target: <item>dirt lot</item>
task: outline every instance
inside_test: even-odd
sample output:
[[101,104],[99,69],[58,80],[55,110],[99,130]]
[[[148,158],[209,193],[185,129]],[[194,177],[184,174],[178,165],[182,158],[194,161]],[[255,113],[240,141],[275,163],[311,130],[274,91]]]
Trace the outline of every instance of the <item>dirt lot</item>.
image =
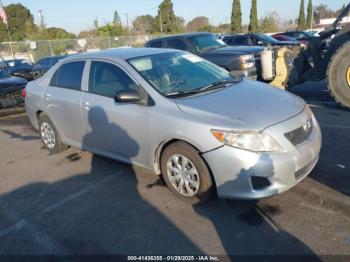
[[293,189],[279,196],[257,202],[215,200],[201,207],[193,207],[176,200],[159,179],[146,171],[127,166],[114,161],[72,148],[68,151],[57,155],[51,155],[43,148],[38,135],[30,126],[25,115],[0,118],[0,254],[133,254],[147,255],[164,254],[208,254],[223,255],[254,254],[335,255],[350,255],[350,112],[339,108],[328,96],[323,82],[296,87],[292,90],[309,101],[322,127],[324,143],[319,164],[309,177]]

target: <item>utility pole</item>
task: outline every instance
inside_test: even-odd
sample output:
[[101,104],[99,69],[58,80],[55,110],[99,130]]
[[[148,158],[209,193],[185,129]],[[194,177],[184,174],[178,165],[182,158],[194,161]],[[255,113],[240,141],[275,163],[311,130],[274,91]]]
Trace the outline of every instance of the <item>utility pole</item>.
[[129,13],[126,13],[125,16],[126,16],[127,30],[127,34],[129,34]]
[[38,13],[40,17],[40,24],[42,29],[45,29],[46,25],[45,26],[45,21],[43,13],[43,10],[38,10]]
[[163,25],[161,11],[159,11],[159,18],[160,22],[159,20],[160,25],[160,29],[162,37],[164,35],[163,32]]

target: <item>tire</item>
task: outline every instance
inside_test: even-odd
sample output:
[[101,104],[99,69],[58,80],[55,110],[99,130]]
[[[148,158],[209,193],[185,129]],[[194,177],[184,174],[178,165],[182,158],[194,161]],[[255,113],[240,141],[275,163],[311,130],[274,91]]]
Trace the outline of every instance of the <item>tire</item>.
[[[50,119],[46,114],[41,114],[39,117],[39,121],[38,121],[41,140],[50,153],[51,154],[56,154],[66,150],[67,146],[63,144],[61,140],[58,132],[52,121]],[[46,131],[46,136],[45,134]]]
[[327,73],[327,82],[329,91],[331,95],[340,105],[349,109],[350,107],[350,85],[349,81],[350,67],[350,58],[349,60],[350,52],[350,43],[348,42],[338,49],[338,50],[333,56],[328,66]]
[[[203,204],[212,198],[214,194],[214,187],[210,172],[206,164],[198,152],[198,151],[188,144],[183,142],[177,142],[168,146],[163,152],[161,158],[161,168],[163,179],[171,192],[183,201],[194,205]],[[177,159],[178,165],[173,161]],[[180,185],[182,180],[182,188]],[[179,191],[182,190],[182,193]]]

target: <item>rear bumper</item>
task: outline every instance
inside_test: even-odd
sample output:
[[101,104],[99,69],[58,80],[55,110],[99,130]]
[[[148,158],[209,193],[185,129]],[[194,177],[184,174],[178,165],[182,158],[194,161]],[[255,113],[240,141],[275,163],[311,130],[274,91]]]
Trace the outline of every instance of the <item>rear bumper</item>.
[[32,80],[33,78],[33,73],[31,72],[14,72],[13,75],[16,76],[24,78],[28,80]]
[[[256,153],[227,146],[222,147],[213,151],[203,154],[203,156],[209,165],[213,174],[216,183],[218,195],[221,198],[250,199],[260,199],[276,195],[286,191],[293,187],[304,179],[314,168],[318,161],[322,141],[320,128],[316,121],[313,117],[314,127],[313,131],[308,139],[298,146],[294,146],[285,138],[286,141],[282,141],[282,144],[289,143],[289,147],[284,147],[287,152],[265,153]],[[269,128],[264,131],[276,138],[273,134],[277,132],[284,134],[283,127],[290,130],[291,126],[300,120],[292,119],[273,127]],[[265,186],[257,188],[255,183],[257,177],[269,183]],[[281,138],[276,140],[281,142]]]

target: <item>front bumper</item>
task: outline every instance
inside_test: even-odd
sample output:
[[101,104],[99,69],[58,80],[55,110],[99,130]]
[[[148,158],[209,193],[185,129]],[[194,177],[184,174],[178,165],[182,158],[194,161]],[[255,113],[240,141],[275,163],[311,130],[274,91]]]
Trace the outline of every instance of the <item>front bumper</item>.
[[248,69],[242,70],[233,70],[230,72],[233,76],[238,77],[243,77],[252,80],[256,80],[258,79],[256,67],[255,66]]
[[[301,144],[295,146],[283,135],[286,133],[302,125],[306,122],[306,115],[303,113],[297,116],[277,125],[267,128],[265,132],[275,138],[284,148],[286,152],[266,153],[256,153],[228,146],[224,146],[213,151],[203,154],[213,174],[217,188],[218,196],[222,198],[249,199],[258,199],[273,196],[279,194],[288,190],[297,184],[310,174],[317,163],[322,143],[321,132],[320,128],[314,116],[312,120],[314,125],[313,130],[308,139]],[[268,181],[269,185],[258,189],[254,186],[252,180],[257,177]]]

